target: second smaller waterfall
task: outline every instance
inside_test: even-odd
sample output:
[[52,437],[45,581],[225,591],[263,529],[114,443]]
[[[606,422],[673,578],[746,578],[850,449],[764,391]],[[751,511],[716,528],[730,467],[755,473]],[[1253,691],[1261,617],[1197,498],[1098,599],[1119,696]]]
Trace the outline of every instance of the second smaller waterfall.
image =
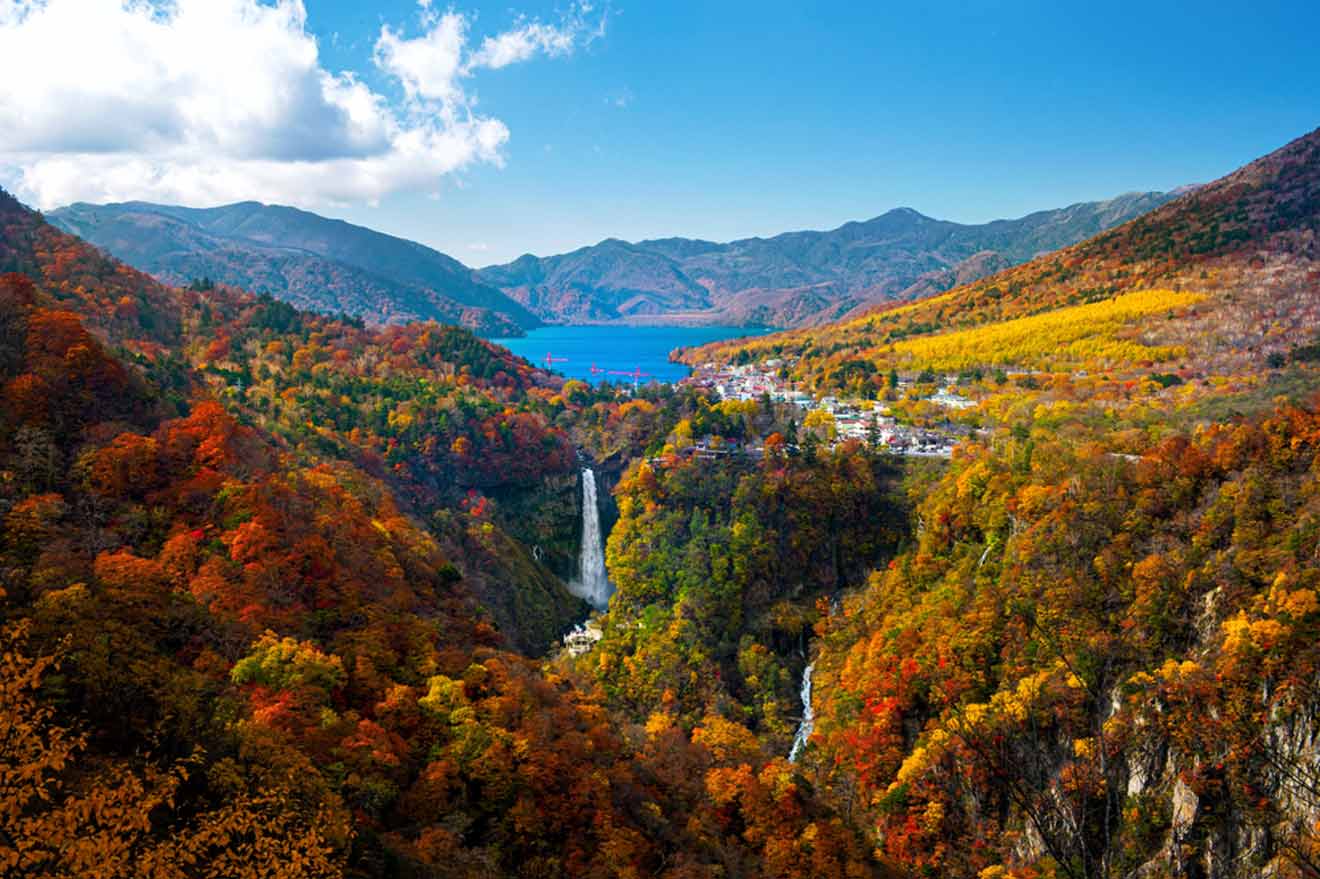
[[810,663],[804,670],[800,694],[803,711],[801,719],[792,744],[788,758],[789,762],[796,762],[812,733],[814,725],[814,711],[812,705],[812,677],[814,669],[814,663]]

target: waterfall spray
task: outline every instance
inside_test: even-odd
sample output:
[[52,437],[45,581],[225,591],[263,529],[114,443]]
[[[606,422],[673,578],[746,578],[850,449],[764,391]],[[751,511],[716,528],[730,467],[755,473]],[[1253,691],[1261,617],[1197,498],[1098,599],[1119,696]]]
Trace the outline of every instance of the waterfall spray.
[[603,538],[601,532],[595,475],[591,468],[582,470],[583,509],[582,535],[577,579],[569,584],[570,592],[588,602],[597,610],[606,610],[613,588],[609,582],[605,564]]

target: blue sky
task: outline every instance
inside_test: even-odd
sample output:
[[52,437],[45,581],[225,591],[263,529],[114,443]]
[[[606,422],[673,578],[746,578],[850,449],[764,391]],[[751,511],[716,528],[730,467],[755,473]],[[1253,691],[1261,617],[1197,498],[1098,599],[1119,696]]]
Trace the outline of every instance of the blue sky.
[[[461,79],[465,110],[501,125],[444,173],[416,176],[392,172],[387,185],[312,198],[321,182],[281,189],[268,177],[235,175],[228,189],[176,189],[196,202],[234,196],[289,202],[431,244],[472,265],[567,250],[611,236],[629,239],[668,235],[724,239],[804,228],[826,228],[905,205],[934,216],[973,223],[1116,194],[1210,180],[1320,125],[1320,4],[1313,2],[1216,3],[1210,2],[1064,3],[975,1],[950,3],[626,2],[586,9],[553,3],[463,2],[427,13],[411,0],[373,3],[305,0],[305,31],[315,39],[321,69],[351,73],[383,101],[407,103],[406,80],[379,62],[382,27],[404,40],[422,35],[445,10],[463,15],[470,44],[540,22],[557,28],[576,15],[571,45],[509,63],[477,64]],[[84,178],[34,158],[48,140],[10,151],[10,178],[37,201],[84,196]],[[136,193],[120,161],[88,200]],[[169,194],[158,172],[142,195]]]
[[[718,239],[833,226],[904,204],[940,218],[977,222],[1116,194],[1210,180],[1320,124],[1320,3],[1075,3],[974,1],[947,3],[655,2],[616,4],[605,38],[572,57],[497,71],[479,83],[479,102],[510,125],[505,167],[468,171],[436,201],[405,197],[349,216],[442,246],[469,263],[566,250],[610,236],[632,239],[673,234]],[[310,0],[309,14],[321,33],[370,34],[375,23],[348,4]],[[508,24],[506,5],[476,5],[482,27]],[[375,11],[387,18],[405,18],[411,4],[402,1]],[[551,5],[521,9],[550,16]],[[349,47],[342,63],[356,62]]]

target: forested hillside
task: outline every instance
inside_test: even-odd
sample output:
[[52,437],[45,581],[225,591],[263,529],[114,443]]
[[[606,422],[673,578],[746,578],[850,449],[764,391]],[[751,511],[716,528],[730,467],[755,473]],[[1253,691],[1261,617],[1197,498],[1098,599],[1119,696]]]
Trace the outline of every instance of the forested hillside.
[[[719,399],[712,380],[636,392],[561,380],[458,328],[427,322],[376,330],[228,287],[190,291],[157,284],[0,196],[0,810],[0,867],[21,876],[782,877],[1297,877],[1317,875],[1320,852],[1320,480],[1320,131],[1091,241],[946,293],[835,325],[685,353],[706,374],[786,383],[793,392]],[[564,588],[575,574],[583,465],[601,474],[613,599],[570,653],[557,642],[588,610]],[[950,457],[893,454],[879,421],[958,439]],[[871,428],[844,437],[833,412],[869,417]]]
[[1320,132],[1314,132],[1241,170],[1091,241],[935,297],[828,327],[687,352],[689,361],[774,371],[807,387],[861,401],[905,423],[959,423],[977,433],[956,449],[946,471],[908,480],[911,527],[900,551],[815,625],[814,732],[803,761],[838,808],[862,818],[882,855],[915,876],[1316,876],[1320,839],[1320,708],[1315,650],[1320,614],[1320,532],[1316,527],[1320,441]]
[[295,310],[275,300],[222,289],[200,292],[166,288],[62,233],[6,196],[0,202],[0,521],[0,791],[0,871],[20,876],[240,876],[873,875],[878,869],[863,838],[782,761],[726,733],[718,715],[705,720],[707,731],[618,720],[590,682],[529,660],[585,612],[559,579],[575,545],[575,434],[590,435],[594,454],[631,456],[699,402],[676,394],[631,403],[547,376],[461,330],[428,323],[380,331]]

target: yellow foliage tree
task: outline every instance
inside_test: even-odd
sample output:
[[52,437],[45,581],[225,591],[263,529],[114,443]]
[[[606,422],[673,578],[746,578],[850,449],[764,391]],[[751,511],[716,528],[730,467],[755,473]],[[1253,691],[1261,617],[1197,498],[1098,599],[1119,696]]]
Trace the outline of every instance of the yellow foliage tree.
[[0,876],[102,879],[184,879],[188,877],[326,879],[343,875],[340,859],[323,831],[334,822],[324,809],[307,816],[292,807],[278,788],[254,795],[242,791],[226,804],[179,821],[176,798],[191,766],[184,761],[164,770],[150,765],[135,769],[119,761],[86,757],[85,738],[58,725],[52,709],[38,698],[42,679],[56,666],[59,658],[27,656],[28,625],[16,622],[0,630]]

